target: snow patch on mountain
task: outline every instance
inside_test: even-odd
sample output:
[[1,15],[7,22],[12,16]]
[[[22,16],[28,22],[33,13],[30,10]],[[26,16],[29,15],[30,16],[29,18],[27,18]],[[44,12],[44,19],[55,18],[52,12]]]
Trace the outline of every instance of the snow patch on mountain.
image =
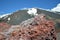
[[35,15],[39,15],[37,13],[37,9],[35,8],[29,8],[27,12],[28,14]]
[[10,16],[8,19],[9,22],[10,18]]
[[0,18],[5,17],[5,18],[9,16],[7,15],[11,15],[11,13],[7,13],[7,14],[0,15]]

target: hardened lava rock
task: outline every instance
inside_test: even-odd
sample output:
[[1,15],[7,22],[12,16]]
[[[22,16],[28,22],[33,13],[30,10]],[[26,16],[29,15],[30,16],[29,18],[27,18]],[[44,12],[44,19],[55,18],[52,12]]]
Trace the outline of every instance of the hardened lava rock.
[[8,24],[4,22],[0,22],[0,32],[6,32],[11,26]]
[[2,22],[0,24],[0,40],[58,40],[56,38],[56,34],[54,25],[55,25],[53,21],[51,20],[46,19],[44,14],[40,14],[36,16],[35,17],[22,22],[21,24],[17,25],[10,25],[6,23]]
[[0,40],[6,40],[6,36],[5,35],[0,33]]
[[48,20],[46,19],[44,14],[42,14],[35,16],[35,17],[22,22],[19,26],[20,27],[15,28],[15,30],[11,32],[9,37],[8,40],[56,40],[56,34],[55,30],[54,23],[52,20]]

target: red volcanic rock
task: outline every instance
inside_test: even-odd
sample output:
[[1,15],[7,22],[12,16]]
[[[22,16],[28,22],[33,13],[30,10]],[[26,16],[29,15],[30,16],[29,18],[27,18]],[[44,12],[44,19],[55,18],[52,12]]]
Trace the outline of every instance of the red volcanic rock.
[[0,33],[0,40],[5,40],[6,38],[6,36],[5,35]]
[[49,20],[46,19],[44,13],[42,16],[41,14],[36,16],[35,17],[22,22],[19,26],[20,27],[16,27],[18,28],[16,29],[10,33],[8,40],[56,40],[56,34],[55,30],[54,23],[53,21]]
[[10,25],[4,22],[1,22],[0,25],[0,32],[4,32],[8,30],[10,27]]
[[56,34],[55,30],[54,23],[52,20],[48,20],[46,19],[44,14],[42,14],[35,16],[35,17],[22,22],[20,25],[10,25],[6,23],[2,22],[0,24],[0,40],[56,40]]

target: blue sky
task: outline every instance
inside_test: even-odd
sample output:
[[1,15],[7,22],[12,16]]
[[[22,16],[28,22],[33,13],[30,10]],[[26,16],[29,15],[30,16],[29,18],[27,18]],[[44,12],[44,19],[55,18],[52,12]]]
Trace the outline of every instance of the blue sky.
[[55,5],[56,7],[59,2],[60,4],[60,1],[58,0],[0,0],[0,15],[3,14],[14,12],[14,11],[19,10],[23,8],[31,8],[35,7],[47,9],[51,9],[55,7]]

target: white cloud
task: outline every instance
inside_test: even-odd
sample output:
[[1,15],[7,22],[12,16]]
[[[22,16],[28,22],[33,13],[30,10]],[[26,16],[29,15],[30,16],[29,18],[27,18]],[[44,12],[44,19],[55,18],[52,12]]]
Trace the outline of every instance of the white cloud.
[[35,8],[29,8],[27,12],[28,14],[37,15],[37,9]]
[[60,2],[57,6],[52,9],[51,10],[51,11],[55,11],[60,12]]

